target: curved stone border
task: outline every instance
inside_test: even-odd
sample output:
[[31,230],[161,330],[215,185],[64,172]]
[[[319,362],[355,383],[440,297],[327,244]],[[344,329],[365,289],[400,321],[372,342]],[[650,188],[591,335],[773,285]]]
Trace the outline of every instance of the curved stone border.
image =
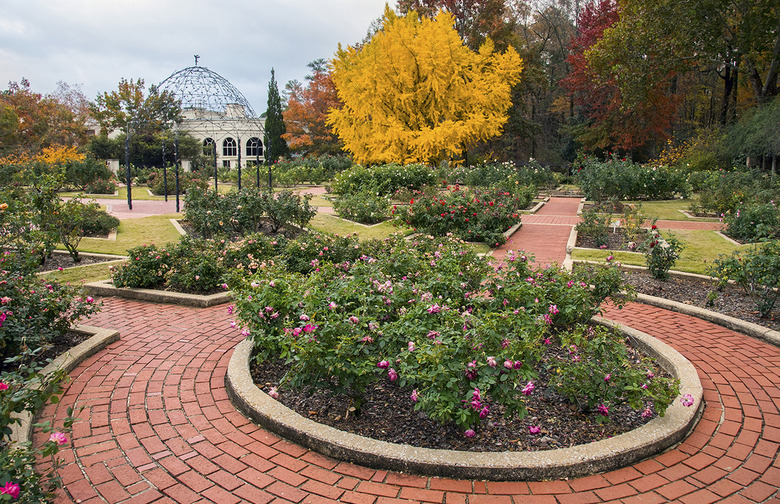
[[217,305],[229,302],[232,298],[232,294],[228,291],[209,295],[199,295],[149,289],[118,287],[113,286],[111,280],[106,280],[84,284],[84,288],[89,294],[97,296],[115,296],[138,300],[203,308]]
[[[42,374],[49,374],[58,369],[63,369],[68,374],[86,359],[120,339],[119,332],[115,330],[84,325],[80,325],[74,328],[74,332],[93,335],[91,337],[57,357],[42,370]],[[12,431],[11,438],[13,442],[31,442],[32,434],[33,417],[27,411],[17,415],[21,420],[21,425],[11,425]]]
[[694,396],[696,407],[684,407],[678,399],[668,408],[665,416],[656,418],[640,428],[606,440],[568,448],[533,452],[506,452],[480,453],[421,448],[384,442],[341,431],[303,417],[262,392],[253,382],[249,370],[253,342],[246,340],[237,345],[229,363],[226,378],[226,389],[233,404],[249,418],[275,433],[327,456],[374,468],[451,478],[529,481],[577,477],[620,468],[660,452],[680,442],[694,427],[703,408],[703,390],[696,370],[690,362],[669,346],[642,332],[599,318],[594,318],[595,322],[621,330],[640,348],[655,359],[669,372],[681,380],[680,393]]

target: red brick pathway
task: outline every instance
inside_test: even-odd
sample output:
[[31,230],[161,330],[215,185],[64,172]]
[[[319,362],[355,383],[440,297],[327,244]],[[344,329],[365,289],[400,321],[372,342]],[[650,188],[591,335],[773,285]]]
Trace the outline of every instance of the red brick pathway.
[[[698,370],[705,390],[706,409],[694,432],[678,447],[624,469],[578,479],[542,482],[501,482],[440,479],[375,470],[329,459],[280,438],[246,420],[229,402],[223,381],[233,346],[243,339],[236,329],[231,329],[225,306],[199,309],[107,298],[102,312],[91,319],[89,324],[119,329],[122,339],[86,361],[71,373],[72,381],[60,404],[46,406],[41,419],[62,418],[66,405],[84,406],[74,427],[74,447],[61,452],[66,462],[61,471],[65,488],[56,502],[107,503],[326,503],[330,502],[390,504],[403,502],[450,503],[661,503],[759,502],[780,504],[780,412],[780,349],[701,320],[635,303],[620,311],[608,307],[606,316],[638,328],[665,341],[689,358]],[[536,224],[540,228],[564,227],[557,224]]]
[[688,439],[677,448],[624,469],[567,481],[533,482],[459,481],[377,471],[330,459],[286,441],[247,421],[229,402],[223,382],[232,347],[243,338],[230,326],[225,306],[199,309],[107,298],[102,312],[89,323],[119,329],[123,339],[79,366],[60,405],[46,407],[42,418],[62,417],[65,406],[76,404],[84,407],[74,428],[74,449],[62,452],[67,463],[61,471],[66,488],[57,502],[103,503],[304,502],[392,503],[397,502],[495,503],[656,502],[779,502],[780,466],[777,456],[780,445],[780,349],[703,321],[643,305],[632,305],[621,311],[609,309],[606,316],[638,327],[671,344],[689,358],[700,372],[707,404],[702,420]]

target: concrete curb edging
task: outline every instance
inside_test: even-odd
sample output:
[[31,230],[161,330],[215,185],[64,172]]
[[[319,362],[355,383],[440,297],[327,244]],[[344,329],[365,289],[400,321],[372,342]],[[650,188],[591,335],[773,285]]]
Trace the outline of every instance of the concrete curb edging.
[[92,295],[107,297],[112,296],[122,297],[130,299],[160,303],[175,304],[185,306],[204,308],[229,302],[232,298],[232,294],[228,291],[209,295],[198,295],[148,289],[120,287],[114,287],[110,280],[105,280],[84,284],[84,287],[87,292]]
[[483,480],[519,480],[534,481],[578,477],[620,468],[658,453],[682,441],[695,425],[703,408],[703,389],[694,366],[671,347],[644,333],[600,318],[594,318],[594,322],[616,328],[624,333],[649,355],[657,359],[664,368],[681,381],[680,392],[694,396],[696,408],[684,407],[678,399],[667,409],[666,414],[633,431],[602,441],[561,449],[532,452],[500,452],[484,453],[421,448],[384,442],[341,431],[303,417],[262,392],[253,382],[249,370],[253,342],[246,340],[235,346],[225,378],[228,395],[239,411],[258,424],[294,442],[327,456],[374,468],[442,477]]
[[[57,357],[42,370],[43,375],[49,374],[59,369],[63,369],[68,374],[89,357],[102,350],[110,344],[120,339],[120,334],[116,330],[84,325],[79,325],[73,329],[76,332],[93,335],[91,337]],[[12,426],[11,440],[16,443],[32,441],[33,417],[27,411],[17,415],[21,420],[21,424]]]

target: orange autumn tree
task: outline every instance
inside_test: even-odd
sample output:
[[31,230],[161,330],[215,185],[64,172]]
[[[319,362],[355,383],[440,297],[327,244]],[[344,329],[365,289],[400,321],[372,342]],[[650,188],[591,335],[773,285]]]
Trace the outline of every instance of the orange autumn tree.
[[434,19],[420,18],[415,11],[400,17],[387,7],[384,14],[383,27],[362,47],[339,48],[333,63],[333,80],[343,107],[331,111],[328,121],[358,163],[369,164],[393,162],[435,164],[447,159],[458,159],[466,149],[501,133],[511,101],[511,89],[520,79],[522,61],[514,49],[509,48],[503,53],[495,53],[493,45],[489,39],[475,52],[466,47],[456,32],[452,15],[441,11]]
[[325,154],[335,155],[341,153],[341,143],[330,127],[326,124],[328,112],[333,108],[337,108],[341,106],[330,71],[324,67],[324,60],[318,60],[309,65],[313,70],[313,74],[307,77],[308,83],[306,87],[294,87],[287,103],[287,109],[282,113],[287,132],[282,137],[287,143],[290,151],[307,156],[319,156]]

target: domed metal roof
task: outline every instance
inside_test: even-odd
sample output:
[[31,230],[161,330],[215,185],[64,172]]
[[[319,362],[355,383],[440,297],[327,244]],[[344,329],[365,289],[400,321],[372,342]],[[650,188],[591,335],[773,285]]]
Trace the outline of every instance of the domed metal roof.
[[247,117],[252,118],[256,117],[251,105],[239,90],[223,77],[203,66],[198,66],[196,57],[196,65],[182,69],[172,74],[159,84],[158,89],[172,92],[181,102],[182,110],[205,111],[216,113],[224,117],[235,118]]

